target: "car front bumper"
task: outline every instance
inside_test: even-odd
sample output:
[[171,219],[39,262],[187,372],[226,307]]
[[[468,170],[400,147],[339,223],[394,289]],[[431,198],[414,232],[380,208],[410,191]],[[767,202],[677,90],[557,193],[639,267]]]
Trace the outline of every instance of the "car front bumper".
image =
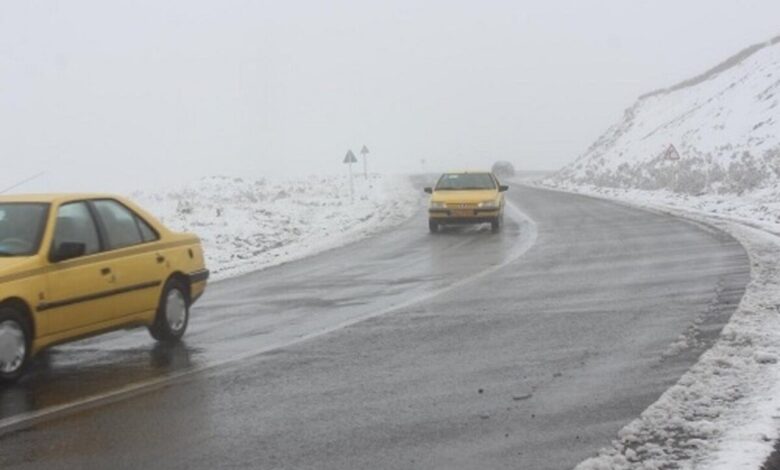
[[501,211],[496,209],[429,209],[429,218],[441,224],[470,224],[489,223],[494,221],[500,217]]

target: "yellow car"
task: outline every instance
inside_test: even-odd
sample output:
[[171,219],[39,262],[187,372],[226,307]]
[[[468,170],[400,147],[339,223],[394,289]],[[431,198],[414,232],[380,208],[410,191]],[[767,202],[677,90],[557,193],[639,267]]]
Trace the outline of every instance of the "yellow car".
[[175,233],[167,229],[153,217],[126,199],[109,195],[0,196],[0,382],[10,382],[19,378],[32,357],[47,347],[113,330],[135,326],[146,326],[156,340],[168,342],[178,341],[187,329],[190,306],[203,294],[209,274],[205,267],[200,240],[194,235]]
[[508,190],[508,186],[501,185],[495,175],[489,172],[474,172],[463,171],[442,174],[434,188],[425,188],[425,192],[431,194],[429,210],[429,228],[432,233],[437,233],[441,225],[458,224],[475,224],[490,223],[493,233],[497,233],[503,224],[505,202],[503,193]]

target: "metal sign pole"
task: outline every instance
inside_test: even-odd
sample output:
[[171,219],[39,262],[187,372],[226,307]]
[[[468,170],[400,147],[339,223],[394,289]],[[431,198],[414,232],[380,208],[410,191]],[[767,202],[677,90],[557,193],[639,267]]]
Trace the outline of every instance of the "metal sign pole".
[[350,186],[350,197],[351,203],[354,203],[354,179],[352,166],[352,162],[349,162],[348,167],[349,165]]
[[354,180],[353,173],[352,164],[358,162],[354,154],[350,149],[348,151],[344,159],[344,163],[349,165],[349,170],[350,192],[350,197],[351,203],[354,203]]
[[672,162],[675,166],[675,175],[673,189],[672,187],[673,192],[677,192],[679,185],[679,180],[680,164],[681,156],[674,145],[670,144],[664,153],[664,158],[668,161]]
[[361,150],[361,154],[363,158],[364,173],[364,177],[367,181],[368,178],[367,165],[367,155],[369,154],[369,150],[366,145],[363,145],[362,149]]

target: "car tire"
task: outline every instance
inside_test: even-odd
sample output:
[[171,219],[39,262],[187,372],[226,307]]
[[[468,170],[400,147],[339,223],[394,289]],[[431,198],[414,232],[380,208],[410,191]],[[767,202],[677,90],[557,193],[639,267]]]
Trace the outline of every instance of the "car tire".
[[161,342],[172,343],[178,342],[183,336],[188,326],[191,303],[189,297],[188,290],[182,282],[176,279],[170,279],[166,283],[159,301],[157,312],[153,325],[148,328],[152,337]]
[[7,384],[17,381],[24,373],[30,361],[31,354],[31,329],[26,317],[15,309],[8,307],[0,307],[0,383]]
[[431,220],[429,218],[429,229],[430,233],[438,233],[439,229],[439,224],[437,221]]

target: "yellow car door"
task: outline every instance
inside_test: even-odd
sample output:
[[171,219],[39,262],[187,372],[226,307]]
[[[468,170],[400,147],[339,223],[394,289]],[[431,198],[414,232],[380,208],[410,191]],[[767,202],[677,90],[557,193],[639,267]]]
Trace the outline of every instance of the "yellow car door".
[[100,227],[105,236],[108,251],[114,258],[114,271],[118,287],[123,292],[114,299],[117,317],[123,317],[156,310],[159,300],[160,291],[165,278],[167,266],[165,258],[156,248],[156,243],[159,237],[149,224],[127,207],[113,199],[101,199],[90,202],[95,209]]
[[37,309],[43,317],[41,336],[64,333],[79,329],[83,330],[79,334],[99,328],[101,323],[111,319],[115,313],[112,294],[117,288],[111,260],[107,260],[101,252],[101,243],[95,220],[86,202],[74,202],[59,206],[55,223],[53,240],[49,255],[50,266],[46,274],[46,292]]

